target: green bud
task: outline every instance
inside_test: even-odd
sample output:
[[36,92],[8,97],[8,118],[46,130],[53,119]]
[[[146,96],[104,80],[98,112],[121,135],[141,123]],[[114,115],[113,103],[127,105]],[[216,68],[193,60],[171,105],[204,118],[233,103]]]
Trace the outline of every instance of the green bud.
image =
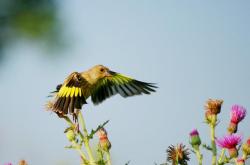
[[199,147],[201,144],[201,139],[200,139],[198,131],[195,129],[191,131],[190,134],[190,143],[192,146],[193,147]]
[[66,136],[69,141],[74,141],[75,139],[75,135],[74,131],[70,129],[70,131],[69,129],[66,133]]

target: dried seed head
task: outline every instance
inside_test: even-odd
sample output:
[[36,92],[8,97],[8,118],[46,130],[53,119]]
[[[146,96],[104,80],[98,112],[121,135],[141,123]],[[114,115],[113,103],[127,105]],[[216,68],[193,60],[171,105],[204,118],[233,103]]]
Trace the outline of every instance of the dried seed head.
[[223,100],[217,99],[210,99],[206,102],[205,109],[205,110],[211,112],[211,114],[216,114],[216,115],[220,113],[222,104],[223,102]]
[[189,154],[191,153],[189,153],[187,148],[185,148],[185,145],[181,144],[177,144],[177,146],[172,146],[174,145],[169,146],[167,150],[167,161],[172,163],[172,165],[183,164],[183,165],[187,165],[187,161],[189,161]]

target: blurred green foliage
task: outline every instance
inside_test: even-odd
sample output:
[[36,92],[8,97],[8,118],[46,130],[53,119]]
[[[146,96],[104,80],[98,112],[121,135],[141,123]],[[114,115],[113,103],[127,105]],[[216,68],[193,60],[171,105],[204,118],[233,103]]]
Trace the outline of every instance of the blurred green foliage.
[[0,0],[0,58],[3,56],[2,49],[8,44],[16,40],[17,39],[22,38],[39,41],[44,40],[51,43],[47,45],[50,45],[53,43],[54,46],[59,40],[58,39],[60,31],[58,22],[57,11],[58,11],[56,1],[54,0]]

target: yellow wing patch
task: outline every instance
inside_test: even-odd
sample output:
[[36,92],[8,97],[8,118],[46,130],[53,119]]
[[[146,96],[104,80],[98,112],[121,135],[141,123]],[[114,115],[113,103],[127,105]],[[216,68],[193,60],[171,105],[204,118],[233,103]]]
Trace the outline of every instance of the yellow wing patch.
[[82,95],[82,91],[80,87],[79,89],[79,95],[81,98]]
[[58,94],[56,94],[60,97],[64,96],[64,94],[66,91],[66,87],[64,86],[63,85],[60,89]]
[[62,86],[57,95],[57,96],[62,97],[72,97],[76,96],[74,97],[80,96],[81,98],[82,93],[81,88],[75,87],[66,87],[65,85],[63,86]]
[[79,92],[79,88],[75,88],[75,97],[77,97]]
[[75,88],[76,87],[73,87],[71,88],[70,97],[73,97],[74,96]]

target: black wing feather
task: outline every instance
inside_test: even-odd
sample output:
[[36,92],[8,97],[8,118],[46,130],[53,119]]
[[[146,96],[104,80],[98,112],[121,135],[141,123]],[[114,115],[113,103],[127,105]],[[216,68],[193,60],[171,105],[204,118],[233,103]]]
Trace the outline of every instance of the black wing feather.
[[[57,88],[56,92],[58,93],[53,107],[51,108],[56,112],[58,112],[64,114],[68,114],[68,112],[72,114],[76,112],[73,111],[76,109],[81,109],[83,104],[85,104],[87,103],[85,98],[83,94],[80,96],[79,92],[76,96],[75,92],[73,96],[72,96],[64,94],[63,95],[61,94],[60,96],[60,91],[65,89],[70,90],[68,89],[72,90],[73,88],[77,88],[82,91],[81,87],[87,82],[81,75],[81,74],[77,72],[73,72],[66,80],[63,85],[58,85]],[[62,91],[61,93],[63,93]]]
[[123,97],[131,97],[129,96],[139,95],[143,93],[146,94],[150,94],[151,92],[155,92],[154,88],[157,88],[154,84],[140,81],[132,79],[117,73],[113,72],[111,72],[113,76],[112,78],[105,78],[101,80],[93,90],[91,93],[91,99],[94,104],[98,104],[102,102],[106,99],[114,95],[119,94]]

